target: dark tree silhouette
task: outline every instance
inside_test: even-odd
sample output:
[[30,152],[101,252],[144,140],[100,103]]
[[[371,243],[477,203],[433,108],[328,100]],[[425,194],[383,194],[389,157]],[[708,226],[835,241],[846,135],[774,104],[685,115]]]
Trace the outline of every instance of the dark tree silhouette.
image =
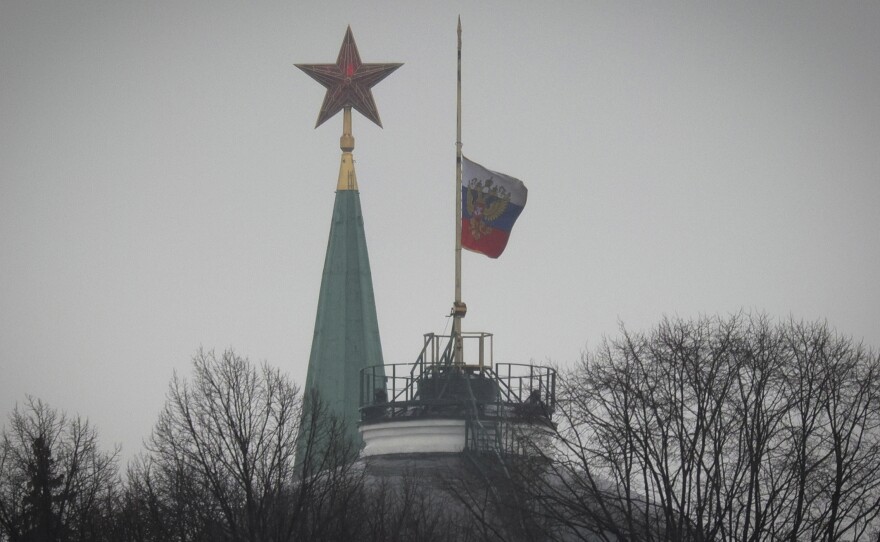
[[284,375],[265,364],[258,367],[228,350],[218,357],[212,352],[199,351],[193,359],[193,379],[187,380],[175,375],[170,384],[166,403],[147,445],[151,455],[132,466],[131,485],[143,499],[154,521],[151,527],[168,540],[195,540],[218,539],[258,541],[286,539],[280,534],[291,530],[287,496],[293,473],[293,458],[301,408],[299,391]]
[[429,478],[370,471],[369,461],[360,461],[341,421],[330,415],[316,394],[304,394],[275,368],[254,365],[233,353],[197,352],[189,380],[175,375],[145,454],[130,462],[125,485],[118,481],[115,452],[100,452],[96,432],[84,419],[68,417],[33,398],[16,408],[0,434],[0,542],[50,541],[63,542],[268,542],[358,540],[624,541],[833,541],[878,540],[880,522],[880,358],[877,353],[819,323],[776,323],[758,315],[688,321],[665,319],[650,333],[623,332],[566,370],[557,379],[556,426],[518,434],[517,454],[469,452],[436,465],[445,475]]
[[112,517],[118,489],[117,464],[118,449],[108,454],[99,450],[97,432],[82,418],[71,419],[37,399],[29,398],[25,404],[16,407],[0,437],[0,540],[19,541],[89,541],[112,540]]
[[[123,541],[152,542],[212,542],[235,541],[262,542],[364,540],[467,540],[452,518],[411,482],[390,484],[369,476],[357,460],[357,451],[346,438],[346,426],[329,414],[316,394],[301,395],[297,387],[269,365],[256,366],[228,350],[219,356],[200,350],[193,360],[193,377],[187,380],[175,375],[170,384],[166,405],[148,442],[149,453],[131,463],[120,520]],[[302,456],[295,463],[296,442],[300,442]]]
[[69,496],[62,493],[63,476],[58,475],[51,450],[43,436],[37,436],[34,440],[32,446],[32,455],[26,466],[28,482],[28,489],[24,499],[25,525],[23,540],[56,540],[62,538],[62,525],[58,509],[65,504]]
[[548,539],[569,540],[748,541],[771,540],[805,541],[877,540],[880,507],[880,356],[851,339],[835,333],[822,323],[786,322],[778,325],[761,316],[736,315],[729,318],[703,318],[693,321],[664,319],[651,333],[633,333],[623,329],[620,337],[606,340],[596,352],[585,354],[580,362],[563,373],[558,383],[557,412],[561,415],[554,445],[532,444],[533,455],[545,458],[541,463],[506,462],[520,498],[520,513],[536,515]]

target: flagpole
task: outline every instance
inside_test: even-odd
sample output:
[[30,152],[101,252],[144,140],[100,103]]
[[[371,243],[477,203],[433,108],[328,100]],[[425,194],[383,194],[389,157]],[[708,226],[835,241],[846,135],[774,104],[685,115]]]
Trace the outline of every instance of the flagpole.
[[456,216],[455,225],[456,229],[455,238],[455,300],[452,312],[454,318],[453,325],[453,337],[455,348],[455,365],[463,365],[463,353],[461,331],[461,318],[466,314],[466,306],[461,299],[461,253],[462,249],[461,242],[462,216],[462,158],[461,123],[461,60],[462,42],[461,37],[462,33],[461,20],[459,15],[457,31],[458,40],[457,49],[457,101],[456,164]]

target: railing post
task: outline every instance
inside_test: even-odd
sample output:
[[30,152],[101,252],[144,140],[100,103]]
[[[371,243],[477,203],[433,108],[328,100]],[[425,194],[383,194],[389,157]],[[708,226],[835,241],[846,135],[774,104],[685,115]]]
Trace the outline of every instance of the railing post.
[[490,335],[490,358],[489,360],[490,366],[494,366],[494,339],[492,335]]

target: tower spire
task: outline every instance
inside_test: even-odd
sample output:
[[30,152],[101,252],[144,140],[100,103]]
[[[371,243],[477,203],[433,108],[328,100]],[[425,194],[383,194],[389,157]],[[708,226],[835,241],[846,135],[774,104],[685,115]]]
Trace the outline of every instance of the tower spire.
[[[376,64],[362,63],[350,27],[346,31],[336,64],[295,64],[301,69],[324,86],[327,90],[318,117],[316,128],[341,110],[343,114],[343,128],[340,143],[342,154],[332,218],[319,297],[305,390],[309,395],[316,394],[327,412],[343,420],[347,428],[346,436],[358,447],[362,442],[356,426],[360,416],[360,369],[383,364],[376,309],[359,192],[353,161],[352,109],[356,110],[381,127],[381,122],[370,88],[403,64],[396,63]],[[298,444],[297,463],[302,464],[303,442]]]

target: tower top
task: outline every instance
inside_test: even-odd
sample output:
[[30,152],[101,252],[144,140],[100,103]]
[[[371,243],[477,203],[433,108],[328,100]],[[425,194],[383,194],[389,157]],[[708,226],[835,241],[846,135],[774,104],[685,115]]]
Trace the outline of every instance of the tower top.
[[[364,225],[352,152],[355,146],[351,126],[353,107],[381,126],[370,88],[402,64],[365,64],[361,62],[350,28],[348,27],[336,64],[297,64],[297,66],[328,89],[317,122],[318,126],[342,109],[343,113],[343,132],[340,141],[342,156],[319,297],[305,390],[318,396],[328,412],[345,422],[347,436],[358,446],[362,441],[357,429],[359,414],[359,378],[361,369],[383,363],[378,324]],[[307,453],[324,453],[307,447],[301,438],[297,445],[297,465],[303,465]]]
[[372,93],[371,88],[401,66],[403,63],[362,63],[350,26],[347,29],[335,64],[296,64],[296,66],[324,86],[327,90],[316,124],[316,128],[344,108],[352,107],[381,128],[382,124]]

